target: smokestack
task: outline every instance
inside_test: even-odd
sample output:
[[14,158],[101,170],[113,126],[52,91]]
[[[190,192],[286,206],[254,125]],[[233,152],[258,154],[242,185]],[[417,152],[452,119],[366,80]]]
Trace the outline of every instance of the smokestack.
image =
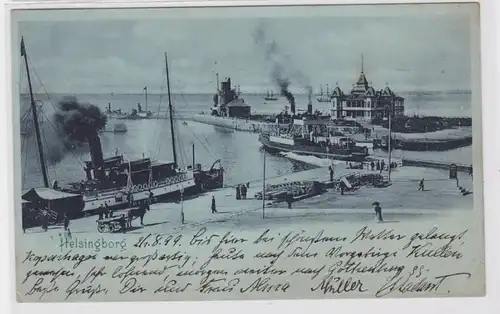
[[312,95],[312,87],[308,86],[307,87],[307,112],[308,114],[312,114],[312,99],[311,101]]
[[104,161],[101,143],[100,138],[96,135],[95,137],[91,138],[88,139],[89,148],[91,156],[91,160],[94,171],[94,178],[99,180],[103,180],[105,176],[104,165]]

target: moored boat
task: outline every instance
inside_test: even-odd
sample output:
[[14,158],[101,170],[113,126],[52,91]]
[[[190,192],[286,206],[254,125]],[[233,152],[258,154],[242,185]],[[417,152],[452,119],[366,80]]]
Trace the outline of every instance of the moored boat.
[[261,133],[259,140],[267,150],[279,152],[291,152],[303,155],[310,155],[348,161],[363,161],[369,154],[367,146],[358,146],[355,141],[334,131],[337,127],[332,121],[328,120],[317,119],[305,116],[300,120],[295,118],[293,122],[285,131],[280,127],[275,128],[268,133]]
[[[168,93],[168,100],[173,161],[161,161],[146,157],[134,159],[115,153],[114,157],[104,158],[99,134],[106,122],[105,116],[100,128],[91,123],[85,126],[87,132],[85,138],[90,151],[91,160],[85,163],[86,179],[63,187],[55,179],[50,186],[49,182],[42,138],[38,122],[38,114],[32,90],[25,45],[22,38],[21,45],[21,54],[24,58],[30,92],[30,100],[38,151],[44,184],[42,192],[36,194],[40,197],[47,195],[60,199],[73,198],[82,199],[81,206],[64,209],[65,213],[71,212],[72,217],[77,216],[83,212],[92,213],[101,206],[107,206],[111,209],[133,206],[142,201],[154,202],[158,201],[177,200],[184,195],[189,196],[223,186],[223,170],[220,160],[215,161],[210,169],[203,170],[201,164],[195,164],[193,143],[193,158],[192,165],[185,167],[178,164],[176,138],[173,119],[174,112],[171,97],[167,57],[165,53],[165,68]],[[81,106],[74,97],[68,105],[76,111]],[[150,117],[149,110],[143,113],[138,103],[138,112]],[[34,198],[23,197],[24,201],[32,202]],[[93,112],[96,117],[102,112]],[[82,119],[81,123],[85,123],[86,119]],[[71,124],[65,126],[71,129]],[[109,105],[108,112],[112,111]]]

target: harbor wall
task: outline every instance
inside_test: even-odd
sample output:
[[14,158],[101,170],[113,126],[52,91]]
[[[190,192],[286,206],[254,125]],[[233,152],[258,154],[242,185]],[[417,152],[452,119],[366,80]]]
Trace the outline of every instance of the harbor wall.
[[431,168],[444,169],[448,170],[453,163],[457,166],[457,170],[463,172],[468,172],[469,170],[470,165],[458,164],[450,162],[440,162],[434,161],[418,160],[406,159],[402,159],[402,165],[405,166],[422,167]]
[[[232,118],[215,116],[199,114],[197,114],[185,119],[192,121],[220,127],[236,131],[242,131],[255,133],[259,133],[263,130],[265,131],[269,129],[269,127],[276,124],[271,123],[249,120],[242,119],[238,118]],[[279,126],[287,126],[286,124],[282,124]]]
[[[455,130],[444,130],[439,132],[420,134],[404,134],[399,140],[402,144],[401,149],[407,151],[438,151],[449,150],[461,147],[472,145],[472,137],[469,129],[459,130]],[[247,119],[223,117],[201,114],[196,114],[192,116],[184,119],[219,127],[232,131],[241,131],[255,133],[267,132],[272,127],[276,127],[275,123],[264,122]],[[353,139],[358,140],[358,146],[367,146],[371,155],[373,152],[373,143],[371,140],[364,138],[360,140],[354,136]],[[288,124],[280,124],[280,127],[288,127]]]

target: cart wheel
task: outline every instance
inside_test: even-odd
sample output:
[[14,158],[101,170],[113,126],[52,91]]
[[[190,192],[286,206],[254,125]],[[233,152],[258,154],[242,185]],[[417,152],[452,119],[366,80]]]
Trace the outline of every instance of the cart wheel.
[[103,233],[105,230],[105,226],[102,224],[98,224],[97,228],[99,233]]
[[111,224],[107,223],[109,224],[106,224],[106,232],[112,232],[112,228]]

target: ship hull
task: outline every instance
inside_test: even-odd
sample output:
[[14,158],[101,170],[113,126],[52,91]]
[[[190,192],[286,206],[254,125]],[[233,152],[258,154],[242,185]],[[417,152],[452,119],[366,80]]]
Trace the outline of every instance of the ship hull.
[[[127,208],[131,205],[135,206],[145,201],[151,201],[153,203],[162,202],[179,201],[181,196],[181,190],[184,198],[195,196],[207,191],[223,187],[223,171],[215,173],[213,176],[204,175],[202,179],[196,179],[193,177],[182,180],[166,180],[166,182],[137,185],[132,187],[133,202],[130,204],[127,198],[126,188],[104,191],[98,191],[92,195],[84,195],[83,199],[85,204],[81,214],[88,215],[95,214],[101,205],[103,206],[107,203],[109,208],[112,210]],[[153,194],[153,198],[149,200],[149,196],[150,190]]]
[[291,145],[286,143],[282,143],[270,140],[270,139],[264,136],[260,135],[258,140],[261,142],[265,149],[271,152],[290,152],[295,153],[301,155],[313,155],[322,158],[332,158],[336,160],[351,161],[362,161],[369,155],[366,153],[351,153],[346,150],[335,150],[331,152],[327,152],[327,149],[323,147],[310,145]]

